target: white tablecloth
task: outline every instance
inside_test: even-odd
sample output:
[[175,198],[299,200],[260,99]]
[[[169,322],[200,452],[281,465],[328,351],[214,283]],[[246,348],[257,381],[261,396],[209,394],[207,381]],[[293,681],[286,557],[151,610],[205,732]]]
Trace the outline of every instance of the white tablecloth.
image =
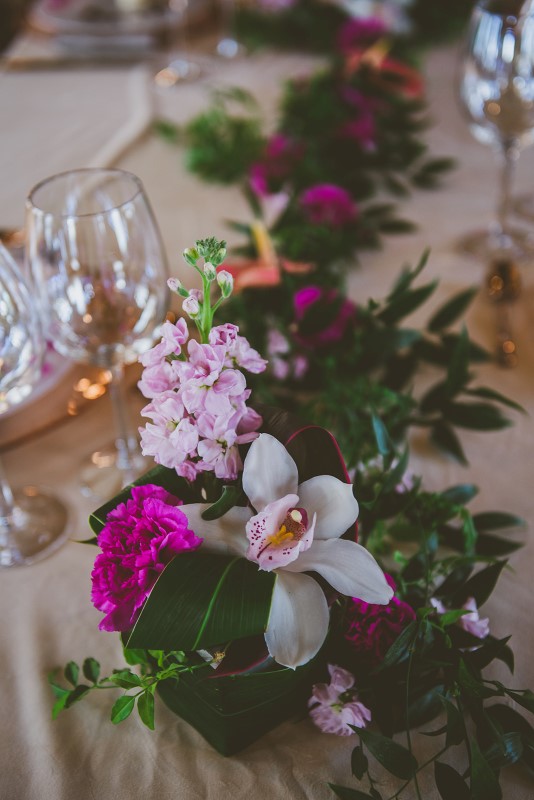
[[[94,550],[71,542],[50,559],[27,569],[3,571],[0,577],[0,606],[3,616],[1,658],[0,798],[7,800],[128,800],[147,797],[163,800],[243,800],[249,797],[300,800],[327,800],[333,796],[326,782],[351,785],[350,764],[351,740],[322,734],[307,720],[286,723],[231,760],[220,756],[192,729],[158,704],[156,732],[150,733],[135,716],[117,728],[108,721],[110,698],[104,692],[50,721],[51,699],[45,676],[51,668],[93,654],[107,671],[122,664],[118,637],[97,631],[100,615],[90,606],[90,574]],[[518,665],[513,680],[502,670],[495,673],[519,689],[534,685],[532,601],[534,502],[534,439],[532,421],[534,410],[534,332],[531,275],[525,270],[525,291],[516,317],[519,366],[508,372],[491,365],[479,370],[480,380],[522,402],[531,416],[517,416],[514,428],[493,434],[464,433],[463,440],[472,467],[465,469],[430,450],[422,434],[414,437],[412,463],[430,489],[441,489],[458,482],[474,481],[482,488],[473,508],[510,510],[528,519],[532,530],[523,535],[527,546],[513,556],[495,594],[484,608],[496,636],[511,634]],[[457,289],[482,282],[485,267],[455,253],[452,243],[467,229],[490,220],[495,200],[496,170],[490,151],[472,140],[455,107],[452,89],[455,53],[446,49],[434,52],[426,61],[433,126],[427,137],[433,153],[456,156],[460,166],[440,192],[416,194],[404,204],[403,215],[419,224],[417,234],[389,239],[381,252],[361,255],[361,267],[350,278],[350,293],[357,300],[383,296],[403,262],[415,262],[426,245],[433,247],[426,278],[438,276],[442,282],[432,308]],[[135,76],[115,71],[107,73],[51,73],[6,75],[0,80],[2,181],[0,185],[0,227],[22,222],[22,201],[30,183],[57,170],[91,163],[128,117],[127,87]],[[184,170],[180,151],[146,134],[116,164],[139,175],[147,187],[176,275],[185,274],[179,253],[197,237],[226,234],[224,217],[245,218],[246,210],[238,192],[201,184]],[[14,483],[45,483],[59,491],[74,509],[73,538],[85,538],[88,532],[86,519],[92,504],[79,498],[76,467],[82,456],[110,438],[112,420],[107,396],[82,416],[7,452],[3,460]],[[307,70],[311,61],[300,57],[265,54],[246,61],[220,66],[199,84],[179,88],[164,99],[167,113],[184,120],[206,104],[205,87],[215,80],[252,87],[271,114],[281,78]],[[491,348],[494,336],[493,311],[481,297],[468,315],[470,335]],[[520,768],[505,778],[505,800],[527,800],[534,794],[529,777]],[[534,158],[532,151],[522,157],[517,187],[523,191],[533,188]],[[435,744],[422,736],[421,757],[426,758]],[[428,783],[421,779],[424,800],[435,800]],[[132,392],[132,414],[138,413],[140,401]],[[392,784],[384,777],[384,796],[389,796]],[[422,311],[414,321],[421,321],[430,312]],[[84,89],[91,83],[91,100]]]

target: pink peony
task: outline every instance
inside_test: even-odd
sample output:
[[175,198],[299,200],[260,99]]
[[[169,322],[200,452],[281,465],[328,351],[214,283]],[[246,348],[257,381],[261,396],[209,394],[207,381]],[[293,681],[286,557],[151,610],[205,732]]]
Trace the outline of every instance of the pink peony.
[[[311,285],[298,290],[294,295],[293,302],[297,330],[293,337],[304,347],[313,348],[329,345],[341,341],[349,329],[356,324],[357,308],[353,302],[345,298],[335,290],[323,289],[317,286]],[[313,325],[308,324],[313,321]]]
[[[347,605],[344,622],[345,628],[344,637],[349,644],[357,664],[372,669],[381,663],[390,647],[407,625],[415,619],[415,612],[408,604],[393,596],[388,605],[378,605],[366,603],[353,597]],[[386,574],[386,579],[391,588],[396,589],[395,584],[391,576]]]
[[330,684],[321,683],[313,685],[312,696],[308,702],[310,709],[310,715],[314,723],[324,732],[347,736],[355,733],[350,726],[364,728],[371,719],[371,713],[367,707],[357,700],[357,693],[353,688],[355,679],[349,672],[337,666],[327,665],[331,678]]
[[339,228],[351,223],[358,217],[357,207],[349,193],[341,187],[331,184],[319,184],[311,187],[302,193],[299,202],[303,212],[308,221],[314,224],[323,225]]
[[98,627],[103,630],[112,631],[129,630],[135,623],[142,607],[159,575],[167,564],[179,553],[197,549],[202,542],[188,526],[187,516],[177,507],[183,502],[158,486],[150,484],[132,488],[131,497],[108,514],[106,524],[98,536],[98,544],[103,551],[96,558],[92,574],[92,601],[96,608],[106,614]]

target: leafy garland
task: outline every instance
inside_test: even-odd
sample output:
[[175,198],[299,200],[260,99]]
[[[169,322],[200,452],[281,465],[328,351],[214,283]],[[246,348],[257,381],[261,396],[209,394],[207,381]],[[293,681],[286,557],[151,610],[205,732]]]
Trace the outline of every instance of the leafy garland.
[[[367,789],[331,786],[341,800],[382,800],[375,776],[370,772],[367,752],[402,782],[391,800],[413,784],[419,798],[418,774],[433,763],[437,791],[444,800],[463,798],[498,800],[503,796],[499,782],[500,768],[521,761],[534,770],[534,727],[499,698],[509,698],[534,714],[534,693],[484,678],[484,669],[497,658],[513,670],[513,655],[506,639],[470,633],[461,620],[486,602],[517,543],[496,533],[525,524],[514,515],[493,511],[472,515],[466,505],[478,491],[470,483],[430,494],[407,469],[409,453],[404,443],[409,425],[420,424],[430,428],[436,441],[463,461],[464,453],[452,426],[497,429],[508,424],[493,402],[516,405],[488,388],[472,386],[469,364],[488,357],[467,338],[448,329],[465,310],[474,292],[466,290],[443,306],[430,320],[424,332],[400,327],[403,318],[430,297],[435,285],[413,286],[425,262],[403,273],[385,301],[348,309],[342,292],[344,268],[362,240],[335,235],[312,223],[307,230],[296,198],[310,179],[302,158],[300,169],[283,176],[284,190],[292,180],[289,205],[268,232],[263,223],[233,224],[250,238],[242,252],[272,270],[268,244],[275,244],[277,278],[271,288],[245,288],[227,307],[228,318],[241,323],[254,345],[268,348],[270,332],[290,337],[289,346],[273,354],[289,368],[284,378],[258,379],[255,392],[298,409],[299,413],[328,426],[339,435],[346,458],[355,472],[355,492],[360,501],[360,538],[371,551],[396,565],[389,570],[403,615],[398,637],[382,636],[379,662],[370,664],[363,645],[366,614],[375,614],[379,623],[381,606],[363,612],[346,602],[336,602],[327,660],[354,673],[360,698],[371,708],[380,733],[355,726],[360,741],[352,756],[352,773]],[[112,722],[119,723],[137,706],[142,721],[154,728],[154,691],[159,684],[171,683],[201,667],[182,651],[159,651],[125,648],[126,661],[141,670],[121,669],[102,679],[97,661],[87,658],[82,669],[88,684],[79,684],[79,668],[72,661],[63,672],[72,689],[50,679],[56,698],[54,714],[80,700],[92,689],[119,687],[125,691],[112,708]],[[242,181],[266,145],[253,111],[252,117],[234,118],[226,112],[227,98],[218,98],[213,109],[189,126],[190,164],[199,175],[224,182]],[[428,733],[445,739],[429,762],[419,765],[414,755],[412,729],[442,712],[447,715],[444,727]],[[425,360],[446,368],[442,378],[417,402],[406,392],[407,384]],[[296,135],[300,117],[298,87],[288,88],[284,134]],[[303,88],[310,100],[327,100],[338,65]],[[312,254],[320,269],[310,275],[283,269],[283,259],[306,260]],[[440,759],[450,748],[464,745],[465,759],[463,775]],[[367,189],[350,188],[360,202],[384,179],[369,163]],[[391,209],[376,212],[380,222],[363,241],[376,245],[385,217],[391,221]],[[294,296],[313,285],[315,302],[300,310]],[[225,487],[216,513],[223,513],[236,499]],[[333,328],[340,334],[323,347],[308,346]],[[303,356],[308,360],[304,376],[295,376],[295,360]],[[407,748],[390,738],[398,730],[406,730]],[[256,215],[262,205],[246,185]],[[351,690],[339,695],[340,704],[351,703]],[[249,97],[237,94],[232,97],[251,109]],[[425,167],[429,183],[441,169]],[[324,129],[312,145],[320,152]],[[244,276],[247,265],[239,265],[234,275]],[[316,180],[332,180],[326,170]],[[173,138],[177,133],[167,126],[163,131]],[[402,107],[409,115],[422,109]],[[368,222],[362,210],[357,219]]]

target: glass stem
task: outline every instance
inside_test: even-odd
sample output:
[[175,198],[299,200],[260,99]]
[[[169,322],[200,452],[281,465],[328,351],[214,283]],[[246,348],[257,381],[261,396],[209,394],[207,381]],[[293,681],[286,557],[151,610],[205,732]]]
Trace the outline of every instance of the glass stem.
[[505,238],[508,234],[508,224],[511,196],[511,187],[515,169],[515,165],[518,155],[518,149],[515,142],[504,142],[502,149],[502,165],[501,169],[499,199],[497,214],[497,219],[499,227],[499,235]]
[[112,378],[109,387],[117,436],[115,440],[117,452],[117,466],[124,473],[125,485],[131,483],[136,477],[133,461],[133,457],[137,448],[137,441],[131,432],[128,420],[127,407],[124,395],[124,365],[120,363],[111,367]]
[[13,553],[16,549],[12,540],[12,529],[15,512],[15,504],[13,494],[4,469],[2,461],[0,459],[0,565],[4,565],[11,562]]

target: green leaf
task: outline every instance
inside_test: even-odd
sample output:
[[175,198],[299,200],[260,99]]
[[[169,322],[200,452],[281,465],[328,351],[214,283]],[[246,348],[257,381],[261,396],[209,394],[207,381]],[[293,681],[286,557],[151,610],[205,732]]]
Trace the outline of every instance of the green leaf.
[[225,485],[223,488],[222,493],[219,499],[202,513],[202,519],[209,521],[218,519],[236,505],[242,492],[241,487],[236,485]]
[[85,659],[82,669],[84,674],[85,678],[95,684],[98,680],[100,672],[100,665],[98,661],[91,657]]
[[456,746],[464,740],[465,736],[465,727],[463,717],[461,713],[455,705],[448,699],[444,697],[442,701],[446,710],[447,717],[446,732],[446,747]]
[[348,788],[330,783],[328,785],[340,800],[373,800],[372,796],[355,789]]
[[412,777],[418,766],[415,757],[408,750],[391,739],[378,733],[370,731],[366,729],[356,729],[368,749],[377,760],[383,766],[391,773],[400,778],[407,779]]
[[468,462],[466,457],[460,440],[452,428],[441,420],[432,427],[431,437],[435,444],[441,449],[453,456],[462,465],[467,466]]
[[404,295],[414,281],[426,266],[431,251],[427,248],[423,253],[416,267],[412,269],[405,267],[402,271],[387,299],[388,303],[401,296]]
[[75,703],[81,700],[91,689],[91,687],[86,685],[80,684],[73,689],[70,693],[65,703],[65,707],[69,708]]
[[52,719],[55,720],[58,716],[61,711],[65,709],[68,699],[70,695],[70,690],[63,690],[64,694],[58,697],[52,708]]
[[522,542],[516,542],[511,540],[485,534],[479,534],[475,548],[478,555],[489,557],[501,557],[509,554],[521,548],[525,544]]
[[380,665],[375,671],[381,671],[408,658],[410,652],[410,648],[415,640],[418,623],[415,619],[405,628],[390,647]]
[[123,695],[116,700],[111,710],[111,720],[113,724],[118,724],[127,718],[131,713],[134,707],[136,698],[131,695]]
[[464,326],[453,350],[447,372],[446,385],[449,396],[453,396],[461,390],[469,379],[468,366],[469,368],[469,338],[467,332]]
[[351,765],[352,773],[358,780],[362,779],[368,767],[368,760],[363,751],[362,747],[358,746],[352,751],[351,760]]
[[450,766],[441,762],[436,761],[434,765],[434,770],[436,786],[441,796],[442,800],[470,800],[471,797],[469,789],[464,780],[458,772]]
[[472,287],[457,294],[440,307],[431,318],[428,324],[428,329],[433,332],[437,332],[449,326],[457,320],[467,308],[478,291],[478,287]]
[[470,739],[471,761],[471,800],[502,800],[502,792],[495,774],[482,754],[475,739]]
[[493,400],[522,413],[527,414],[526,410],[519,404],[503,395],[495,390],[484,387],[473,389],[466,389],[465,393],[473,396],[480,397],[484,399]]
[[142,665],[147,666],[149,662],[146,650],[140,649],[134,649],[123,647],[123,652],[126,662],[132,666]]
[[139,715],[142,721],[150,730],[154,730],[154,695],[150,690],[146,690],[143,694],[139,696],[137,706]]
[[441,625],[445,627],[449,625],[455,624],[461,617],[468,613],[468,610],[462,609],[454,609],[446,612],[440,616],[439,621]]
[[378,313],[378,318],[387,325],[392,325],[396,323],[401,319],[407,316],[423,304],[434,291],[437,285],[437,280],[413,290],[405,291],[401,294],[397,294],[394,298],[390,300],[383,310]]
[[486,403],[468,403],[454,402],[449,404],[444,410],[447,420],[456,426],[474,430],[500,430],[511,426],[512,422],[508,419],[495,407]]
[[141,679],[136,674],[131,672],[130,670],[126,669],[114,672],[110,675],[109,680],[116,685],[122,688],[129,689],[136,687],[140,687],[142,683]]
[[487,686],[480,680],[474,676],[466,664],[464,659],[460,659],[458,669],[458,680],[464,692],[471,697],[476,698],[487,698],[495,696],[501,693]]
[[505,693],[514,700],[520,705],[532,713],[534,713],[534,693],[530,690],[519,691],[504,689]]
[[64,671],[64,675],[67,681],[76,687],[78,683],[79,671],[79,666],[75,662],[71,661],[66,665]]
[[473,521],[478,531],[499,530],[508,529],[514,527],[526,527],[526,521],[522,518],[512,514],[504,512],[481,512],[473,516]]
[[482,606],[491,594],[507,561],[499,561],[479,571],[454,593],[453,600],[454,604],[462,605],[468,597],[474,597],[478,607]]
[[451,487],[443,492],[441,496],[445,500],[456,505],[465,505],[478,494],[479,490],[474,484],[462,484]]
[[381,419],[373,413],[372,415],[372,423],[376,441],[379,452],[382,456],[387,456],[391,454],[393,447],[389,435],[385,426]]
[[258,571],[257,566],[246,559],[211,553],[183,553],[174,558],[159,577],[128,640],[127,647],[172,650],[192,650],[213,646],[230,640],[264,633],[269,616],[272,593],[276,576],[270,572]]

